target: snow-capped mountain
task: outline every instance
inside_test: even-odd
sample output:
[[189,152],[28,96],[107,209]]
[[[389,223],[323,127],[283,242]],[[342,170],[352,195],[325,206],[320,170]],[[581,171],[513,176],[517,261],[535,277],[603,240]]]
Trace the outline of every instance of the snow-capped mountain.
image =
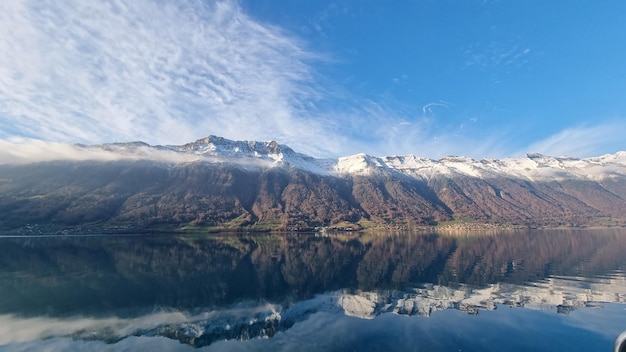
[[501,159],[488,159],[476,160],[461,156],[448,156],[438,160],[412,155],[376,157],[362,153],[343,157],[318,159],[296,152],[288,146],[279,144],[275,141],[262,142],[254,141],[235,141],[215,136],[208,137],[183,145],[153,146],[140,142],[107,144],[88,147],[105,150],[127,156],[142,156],[149,160],[159,153],[175,152],[181,156],[181,161],[197,160],[240,163],[262,161],[268,166],[284,166],[297,168],[326,175],[369,175],[384,171],[393,171],[413,177],[427,179],[439,175],[460,175],[472,177],[488,178],[501,176],[522,178],[531,180],[564,179],[570,178],[579,179],[601,179],[607,177],[626,177],[626,152],[622,151],[612,154],[589,158],[555,157],[530,152],[527,156]]
[[90,151],[101,150],[115,154],[124,159],[138,159],[175,162],[185,162],[202,161],[212,163],[229,163],[241,165],[273,167],[279,166],[288,167],[293,167],[321,174],[327,174],[333,172],[336,168],[336,159],[318,159],[296,152],[288,146],[279,144],[275,141],[260,142],[256,141],[236,141],[216,136],[209,136],[190,143],[182,145],[151,146],[142,142],[118,143],[111,143],[91,146],[79,145],[81,149]]
[[451,156],[436,160],[411,155],[380,157],[361,154],[337,158],[318,159],[297,152],[276,142],[234,141],[219,137],[210,136],[192,143],[176,146],[153,146],[140,142],[67,147],[61,152],[44,154],[46,163],[33,164],[25,162],[0,165],[0,210],[5,215],[0,222],[0,228],[11,228],[40,223],[74,226],[89,223],[129,223],[140,227],[167,224],[175,226],[206,226],[218,229],[252,228],[265,229],[311,229],[315,227],[337,227],[359,229],[372,224],[404,228],[435,225],[452,220],[499,226],[614,226],[626,223],[626,152],[582,159],[531,154],[516,158],[474,160],[466,157]]
[[537,154],[528,154],[524,157],[497,159],[490,159],[476,160],[465,157],[448,156],[438,160],[417,157],[413,155],[384,157],[378,158],[362,154],[338,159],[337,168],[338,173],[363,174],[368,174],[382,168],[397,171],[411,176],[429,178],[438,174],[447,175],[460,175],[484,178],[503,176],[526,178],[531,180],[576,178],[577,179],[597,179],[605,177],[626,176],[626,152],[619,152],[598,157],[581,159],[565,157],[554,157]]

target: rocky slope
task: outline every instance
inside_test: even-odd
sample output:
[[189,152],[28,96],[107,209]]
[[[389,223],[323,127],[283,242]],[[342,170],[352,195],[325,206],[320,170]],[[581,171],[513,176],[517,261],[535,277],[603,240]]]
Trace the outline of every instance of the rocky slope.
[[5,164],[0,166],[0,228],[4,230],[19,229],[26,231],[35,227],[70,228],[80,226],[149,228],[199,226],[215,229],[304,229],[333,226],[355,229],[375,225],[407,228],[459,222],[489,224],[500,226],[564,226],[623,225],[626,218],[626,152],[586,159],[558,158],[534,154],[519,158],[474,160],[462,157],[450,157],[434,160],[412,156],[374,157],[362,154],[336,159],[317,159],[301,154],[275,142],[242,142],[211,136],[189,144],[178,146],[150,146],[144,143],[109,144],[92,146],[73,146],[76,157],[57,158],[53,161]]

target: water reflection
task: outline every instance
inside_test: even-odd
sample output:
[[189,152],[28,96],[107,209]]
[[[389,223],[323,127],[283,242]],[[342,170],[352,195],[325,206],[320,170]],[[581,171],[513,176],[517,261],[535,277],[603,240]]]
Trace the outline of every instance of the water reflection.
[[527,308],[536,311],[567,314],[581,308],[598,307],[610,302],[624,304],[626,299],[625,263],[626,231],[528,231],[494,235],[402,235],[390,236],[360,235],[322,236],[298,234],[244,236],[240,235],[175,237],[161,236],[1,238],[0,270],[0,344],[16,343],[57,336],[116,343],[130,336],[162,336],[197,347],[210,345],[218,341],[270,337],[325,315],[371,319],[389,314],[427,316],[452,309],[473,315],[501,307]]

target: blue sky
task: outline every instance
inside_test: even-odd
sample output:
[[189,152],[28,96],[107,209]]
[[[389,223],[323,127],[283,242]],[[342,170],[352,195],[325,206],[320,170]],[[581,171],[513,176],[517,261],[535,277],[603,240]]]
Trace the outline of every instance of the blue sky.
[[407,154],[436,158],[448,155],[466,155],[474,158],[518,156],[528,152],[586,157],[626,150],[626,1],[439,1],[431,0],[399,1],[246,0],[234,1],[169,0],[49,1],[18,0],[0,3],[0,141],[17,147],[32,140],[69,143],[95,143],[142,140],[151,144],[182,144],[211,134],[239,140],[274,140],[315,156],[339,156],[362,152],[379,156]]

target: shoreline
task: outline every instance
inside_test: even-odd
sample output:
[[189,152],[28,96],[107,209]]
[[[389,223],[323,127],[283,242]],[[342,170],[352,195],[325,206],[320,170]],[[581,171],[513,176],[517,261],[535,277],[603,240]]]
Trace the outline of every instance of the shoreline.
[[28,225],[14,229],[8,229],[0,231],[0,237],[41,236],[78,236],[101,235],[170,235],[247,234],[251,235],[260,234],[319,234],[323,235],[340,234],[375,233],[393,233],[397,234],[426,233],[435,233],[478,232],[534,230],[587,230],[626,229],[626,223],[619,225],[579,225],[539,226],[483,223],[469,222],[460,222],[452,224],[442,224],[430,226],[420,226],[408,227],[388,225],[372,226],[366,228],[340,227],[333,226],[290,229],[250,228],[234,228],[171,226],[136,227],[129,225],[117,226],[87,225],[71,227],[61,227],[50,225]]

